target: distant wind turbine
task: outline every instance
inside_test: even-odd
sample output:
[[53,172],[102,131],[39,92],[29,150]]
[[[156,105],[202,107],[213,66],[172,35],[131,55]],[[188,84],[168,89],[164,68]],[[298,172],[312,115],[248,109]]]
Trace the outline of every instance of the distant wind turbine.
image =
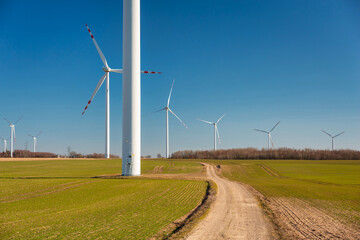
[[327,132],[323,130],[321,131],[323,132],[332,138],[332,150],[336,149],[335,148],[335,143],[334,138],[338,137],[339,136],[344,133],[346,132],[344,131],[342,132],[334,136],[333,136]]
[[3,147],[5,154],[7,150],[7,139],[2,137],[0,137],[3,141],[4,145],[4,149]]
[[[103,69],[102,69],[105,73],[100,79],[95,89],[82,114],[83,115],[94,97],[102,85],[106,78],[106,103],[105,109],[106,107],[105,116],[106,120],[105,129],[105,158],[110,158],[110,99],[109,74],[110,72],[123,73],[123,69],[111,69],[108,65],[105,57],[97,43],[87,24],[86,25],[86,26],[95,46],[97,50],[104,65]],[[157,74],[161,72],[141,71],[141,73]]]
[[217,125],[220,121],[225,115],[226,113],[222,115],[216,122],[212,122],[199,119],[198,120],[203,122],[214,126],[214,151],[218,150],[217,149],[217,136],[218,138],[219,143],[221,142],[219,133]]
[[170,101],[173,87],[174,83],[174,81],[173,81],[168,98],[168,99],[167,103],[165,107],[159,110],[158,110],[154,112],[166,111],[166,151],[165,155],[167,159],[168,158],[170,157],[169,144],[169,112],[173,114],[184,126],[184,127],[188,128],[184,122],[170,109],[169,104],[170,106]]
[[277,126],[280,122],[280,121],[276,123],[273,128],[269,131],[262,130],[256,129],[253,130],[257,131],[262,132],[267,134],[268,136],[268,150],[270,150],[270,141],[271,143],[271,144],[274,148],[274,144],[272,140],[271,133]]
[[43,132],[40,131],[36,136],[30,135],[32,134],[26,134],[29,135],[33,140],[33,152],[35,153],[36,152],[36,148],[37,140],[38,136]]
[[10,122],[9,120],[4,117],[2,118],[9,123],[10,131],[10,154],[11,158],[13,157],[14,145],[15,141],[16,143],[15,129],[15,125],[24,117],[22,116],[14,123]]

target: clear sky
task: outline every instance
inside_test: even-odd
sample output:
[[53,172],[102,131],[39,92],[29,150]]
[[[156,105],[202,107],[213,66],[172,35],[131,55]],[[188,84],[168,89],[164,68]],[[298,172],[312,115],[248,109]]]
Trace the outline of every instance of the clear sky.
[[[321,129],[335,134],[345,130],[345,134],[336,139],[336,148],[360,149],[360,2],[356,0],[256,0],[223,0],[184,0],[180,1],[158,0],[141,0],[141,66],[143,70],[162,71],[162,75],[142,75],[142,114],[149,113],[165,106],[172,81],[175,81],[170,107],[190,127],[186,130],[174,117],[170,117],[170,152],[187,149],[213,149],[213,128],[195,119],[199,118],[215,122],[224,112],[228,113],[219,124],[221,141],[219,148],[266,147],[266,135],[252,130],[256,128],[268,130],[278,121],[282,121],[272,134],[276,147],[330,149],[331,140]],[[38,140],[38,151],[48,151],[62,154],[67,152],[67,146],[80,153],[104,152],[105,104],[105,84],[100,90],[85,114],[81,114],[103,72],[101,60],[85,27],[85,22],[89,25],[111,68],[122,68],[122,1],[20,1],[0,0],[0,70],[1,76],[0,99],[0,114],[13,121],[23,114],[24,118],[16,126],[16,149],[24,149],[26,140],[31,148],[32,140],[26,133],[35,134],[42,129],[43,133]],[[165,154],[165,111],[142,118],[142,155]],[[110,76],[111,126],[111,152],[121,155],[122,76],[113,72]],[[0,122],[0,136],[8,137],[11,131],[5,121]]]

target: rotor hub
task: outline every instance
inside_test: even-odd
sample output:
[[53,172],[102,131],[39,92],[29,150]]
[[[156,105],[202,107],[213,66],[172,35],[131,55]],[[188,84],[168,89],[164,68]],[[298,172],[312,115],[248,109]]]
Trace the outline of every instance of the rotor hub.
[[111,69],[108,67],[103,67],[103,71],[106,72],[110,72]]

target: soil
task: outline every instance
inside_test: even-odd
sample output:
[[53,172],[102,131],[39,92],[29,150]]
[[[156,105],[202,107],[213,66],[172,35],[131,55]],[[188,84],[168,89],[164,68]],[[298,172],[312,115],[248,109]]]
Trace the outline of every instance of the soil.
[[277,238],[272,229],[272,227],[265,217],[261,208],[256,198],[242,184],[219,177],[216,173],[215,167],[204,163],[207,169],[207,178],[216,183],[218,190],[216,199],[210,208],[208,215],[203,219],[185,239],[191,240],[196,239],[260,239],[264,240]]
[[275,219],[279,226],[279,230],[284,239],[346,239],[351,240],[360,239],[360,232],[338,221],[332,217],[316,208],[311,206],[307,203],[299,199],[293,198],[269,198],[268,205],[274,213]]

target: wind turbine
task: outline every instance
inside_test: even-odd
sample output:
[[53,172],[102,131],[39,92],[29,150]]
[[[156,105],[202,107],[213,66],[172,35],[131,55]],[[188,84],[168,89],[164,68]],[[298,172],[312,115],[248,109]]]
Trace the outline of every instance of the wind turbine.
[[42,132],[40,131],[36,136],[30,135],[32,134],[26,134],[29,135],[33,140],[33,152],[35,153],[36,152],[36,148],[37,138]]
[[321,131],[323,132],[332,138],[332,150],[336,149],[335,148],[335,144],[334,139],[335,138],[339,136],[344,133],[346,132],[344,131],[342,132],[334,136],[333,136],[327,132],[323,130]]
[[268,150],[270,150],[270,141],[273,147],[274,146],[271,135],[271,133],[277,126],[280,122],[280,121],[276,123],[273,128],[269,131],[262,130],[256,129],[253,130],[257,131],[262,132],[267,134],[268,136]]
[[7,139],[2,137],[0,137],[3,141],[4,145],[4,153],[6,153],[7,149]]
[[[123,69],[111,69],[108,65],[105,57],[97,43],[87,24],[86,25],[86,26],[95,46],[97,50],[104,65],[102,69],[105,73],[100,79],[95,89],[82,114],[83,115],[94,97],[102,85],[106,78],[106,94],[105,109],[106,107],[105,116],[105,158],[110,158],[110,98],[109,73],[112,72],[119,73],[123,73]],[[147,73],[156,74],[161,72],[140,71],[143,73]]]
[[216,139],[218,136],[218,140],[220,144],[220,137],[219,132],[217,126],[217,125],[220,121],[225,115],[226,113],[222,115],[216,122],[212,122],[199,119],[198,120],[203,122],[214,126],[214,151],[218,150],[217,149],[217,139]]
[[141,93],[141,72],[146,73],[156,73],[154,72],[141,71],[140,67],[141,63],[140,58],[141,54],[140,45],[140,0],[123,0],[123,80],[122,97],[123,101],[122,126],[122,175],[129,176],[139,176],[141,173]]
[[172,92],[173,87],[174,83],[174,81],[173,81],[169,95],[167,103],[167,105],[163,108],[155,112],[166,111],[166,155],[165,153],[166,158],[169,158],[170,154],[169,149],[169,112],[173,114],[184,126],[184,127],[188,128],[184,122],[171,110],[169,106]]
[[9,123],[10,131],[10,155],[12,159],[13,156],[14,146],[14,142],[16,142],[15,129],[15,125],[24,117],[22,116],[14,123],[10,122],[9,120],[4,117],[2,118]]

